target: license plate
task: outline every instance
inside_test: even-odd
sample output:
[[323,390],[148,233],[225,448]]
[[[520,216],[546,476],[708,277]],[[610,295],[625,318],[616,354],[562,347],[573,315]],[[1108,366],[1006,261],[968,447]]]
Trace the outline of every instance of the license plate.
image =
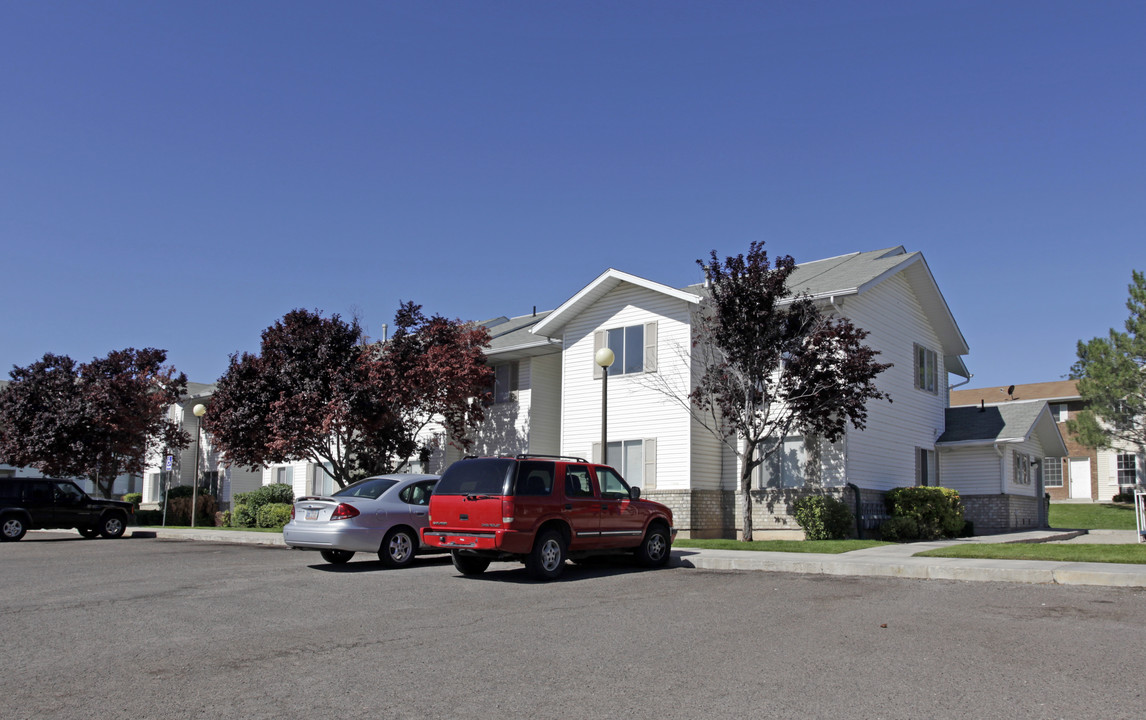
[[307,510],[305,513],[305,520],[318,520],[318,510]]

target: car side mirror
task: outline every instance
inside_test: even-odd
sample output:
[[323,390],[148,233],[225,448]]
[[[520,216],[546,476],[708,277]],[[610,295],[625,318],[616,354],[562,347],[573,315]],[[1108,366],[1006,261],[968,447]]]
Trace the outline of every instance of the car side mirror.
[[630,487],[630,494],[632,499],[636,500],[640,499],[641,491],[639,487]]

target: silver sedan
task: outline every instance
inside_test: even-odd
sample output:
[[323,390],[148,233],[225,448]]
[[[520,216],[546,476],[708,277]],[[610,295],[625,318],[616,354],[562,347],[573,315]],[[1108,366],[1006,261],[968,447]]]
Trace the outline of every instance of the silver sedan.
[[[437,475],[391,474],[364,479],[328,496],[307,496],[295,500],[291,519],[283,529],[284,540],[291,548],[318,550],[327,562],[340,564],[348,562],[356,552],[376,552],[381,561],[391,567],[404,567],[411,562],[416,554],[423,551],[420,540],[420,530],[428,525],[429,498],[438,480]],[[431,552],[440,552],[435,548],[425,548]]]

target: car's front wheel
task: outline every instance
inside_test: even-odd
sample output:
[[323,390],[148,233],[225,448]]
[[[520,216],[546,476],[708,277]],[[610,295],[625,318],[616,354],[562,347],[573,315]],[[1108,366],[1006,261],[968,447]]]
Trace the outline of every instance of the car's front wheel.
[[560,576],[563,570],[566,557],[566,544],[563,536],[558,530],[548,530],[540,535],[535,542],[534,547],[526,562],[526,568],[530,575],[536,579],[543,580],[553,580]]
[[403,528],[394,528],[387,533],[378,552],[379,559],[386,565],[392,568],[399,568],[409,566],[414,559],[417,543],[411,531]]
[[490,559],[470,555],[466,555],[455,551],[451,553],[453,565],[458,571],[464,575],[478,575],[484,572],[488,567],[490,563]]
[[78,531],[84,538],[91,539],[97,537],[100,533],[100,529],[97,527],[78,527]]
[[329,563],[339,565],[347,563],[356,554],[352,551],[338,550],[322,550],[320,553],[324,560]]
[[116,514],[108,515],[101,519],[99,530],[100,534],[106,538],[112,539],[121,537],[124,533],[126,529],[126,524],[124,518],[120,515]]
[[17,516],[5,516],[0,521],[0,541],[19,541],[26,533],[27,527],[22,519]]
[[636,553],[637,560],[644,567],[659,567],[664,565],[668,562],[670,555],[670,539],[668,531],[663,525],[658,524],[650,527]]

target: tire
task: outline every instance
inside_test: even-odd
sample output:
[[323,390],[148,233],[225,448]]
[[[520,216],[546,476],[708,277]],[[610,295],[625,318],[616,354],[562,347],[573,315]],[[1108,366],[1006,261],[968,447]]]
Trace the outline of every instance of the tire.
[[527,571],[535,579],[548,581],[558,578],[562,573],[567,555],[567,550],[564,537],[558,530],[548,530],[539,535],[526,562]]
[[378,552],[379,559],[390,568],[400,568],[409,566],[414,559],[418,543],[411,531],[405,528],[393,528],[386,535]]
[[124,533],[126,529],[126,522],[123,516],[118,514],[109,514],[100,519],[99,532],[104,538],[113,539],[121,537]]
[[79,527],[77,529],[82,536],[87,539],[91,539],[97,537],[100,533],[100,529],[97,527]]
[[320,553],[324,560],[332,564],[339,565],[346,564],[356,554],[352,551],[338,550],[322,550]]
[[456,551],[451,553],[452,562],[454,566],[461,574],[469,576],[482,574],[488,567],[490,563],[490,559],[469,555],[465,555]]
[[663,525],[657,524],[650,527],[636,552],[636,557],[639,564],[645,567],[661,567],[667,563],[671,555],[671,540],[667,530]]
[[10,515],[0,518],[0,541],[18,541],[27,533],[27,526],[22,518],[14,515]]

